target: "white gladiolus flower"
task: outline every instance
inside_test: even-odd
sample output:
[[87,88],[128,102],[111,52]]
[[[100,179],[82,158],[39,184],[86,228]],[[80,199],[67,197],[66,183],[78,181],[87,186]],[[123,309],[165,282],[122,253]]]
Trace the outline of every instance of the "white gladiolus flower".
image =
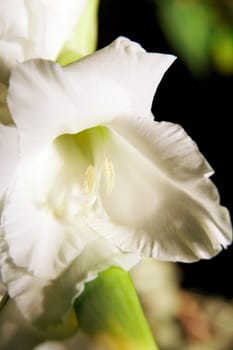
[[[190,262],[203,258],[210,258],[231,242],[231,228],[228,211],[220,205],[217,190],[209,178],[213,171],[200,153],[196,145],[180,126],[171,123],[154,121],[151,112],[151,105],[154,93],[163,75],[175,58],[170,55],[147,53],[137,44],[121,37],[109,46],[79,61],[64,68],[53,62],[38,60],[32,60],[18,65],[13,71],[10,83],[8,104],[18,131],[19,147],[16,172],[10,178],[16,157],[8,157],[11,150],[10,140],[1,144],[1,162],[5,168],[0,178],[0,191],[5,195],[4,206],[1,220],[2,236],[1,270],[3,280],[7,284],[10,296],[15,299],[22,312],[31,320],[43,326],[63,320],[71,308],[71,302],[81,293],[85,282],[94,278],[98,272],[115,265],[128,270],[138,262],[141,256],[149,256],[161,260]],[[14,134],[11,142],[15,142]]]
[[[96,23],[92,17],[93,9],[97,7],[97,0],[71,0],[67,1],[61,0],[1,0],[0,5],[0,81],[7,81],[9,76],[9,72],[17,62],[22,62],[28,59],[37,58],[56,60],[63,48],[73,35],[78,39],[74,46],[73,42],[71,47],[67,47],[66,50],[80,51],[80,55],[90,53],[91,46],[95,39],[92,34],[95,30]],[[78,26],[83,14],[87,23],[81,23],[82,31],[82,35],[78,33]],[[86,8],[89,13],[86,13]]]

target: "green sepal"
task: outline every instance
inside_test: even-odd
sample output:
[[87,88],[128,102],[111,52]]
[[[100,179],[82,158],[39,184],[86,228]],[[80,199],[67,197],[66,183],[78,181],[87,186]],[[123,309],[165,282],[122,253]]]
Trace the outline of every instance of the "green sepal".
[[120,268],[116,267],[112,267],[98,274],[96,279],[86,284],[84,292],[77,298],[74,304],[75,311],[79,322],[79,327],[107,350],[158,350],[145,317],[136,292],[130,277],[128,273]]

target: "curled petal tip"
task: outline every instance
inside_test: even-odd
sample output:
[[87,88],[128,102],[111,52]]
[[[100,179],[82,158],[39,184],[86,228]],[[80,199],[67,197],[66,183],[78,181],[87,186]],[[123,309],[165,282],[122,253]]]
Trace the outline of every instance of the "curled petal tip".
[[146,52],[142,47],[141,45],[136,42],[132,41],[129,39],[123,36],[119,36],[116,40],[113,41],[112,46],[118,49],[120,49],[135,52],[141,52],[145,53]]

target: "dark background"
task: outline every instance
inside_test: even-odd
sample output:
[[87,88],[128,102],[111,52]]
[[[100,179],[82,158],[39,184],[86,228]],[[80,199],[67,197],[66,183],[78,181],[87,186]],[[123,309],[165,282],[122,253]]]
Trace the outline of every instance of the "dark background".
[[[233,77],[221,75],[213,70],[208,75],[200,77],[194,77],[186,67],[179,57],[169,69],[158,88],[153,105],[153,112],[157,120],[165,120],[180,124],[197,143],[201,151],[215,170],[215,174],[212,178],[219,190],[221,198],[221,203],[229,209],[233,218],[232,183],[233,174],[232,167],[232,129],[231,125],[232,107],[232,95]],[[177,54],[167,41],[158,23],[156,16],[156,8],[151,0],[100,0],[99,15],[99,37],[98,48],[102,48],[121,35],[138,42],[148,51],[166,53]],[[232,266],[233,258],[233,245],[212,259],[190,264],[177,264],[183,275],[183,285],[188,289],[214,295],[222,295],[228,298],[233,298]]]

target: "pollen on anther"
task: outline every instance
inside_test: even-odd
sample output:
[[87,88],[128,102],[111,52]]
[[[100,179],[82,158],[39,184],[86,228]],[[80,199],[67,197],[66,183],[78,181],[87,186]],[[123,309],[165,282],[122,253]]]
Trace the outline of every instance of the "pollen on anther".
[[83,187],[84,191],[84,195],[85,193],[86,195],[94,191],[95,187],[95,168],[91,165],[89,165],[86,170],[84,176],[84,183]]
[[113,163],[106,157],[105,157],[103,169],[103,172],[105,176],[107,187],[107,194],[109,194],[113,191],[115,176],[115,171]]

